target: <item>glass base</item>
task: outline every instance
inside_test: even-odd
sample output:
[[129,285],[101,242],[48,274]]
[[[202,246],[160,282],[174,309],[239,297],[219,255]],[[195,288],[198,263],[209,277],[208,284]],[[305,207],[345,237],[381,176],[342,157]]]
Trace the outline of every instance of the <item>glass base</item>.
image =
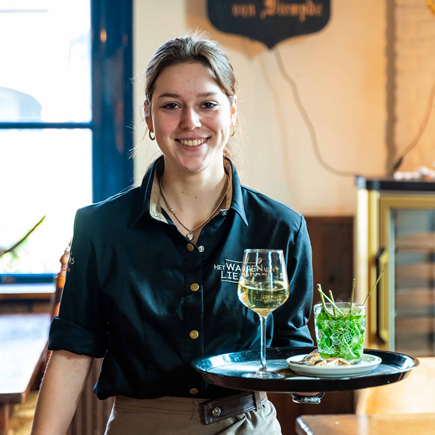
[[264,372],[256,371],[258,372],[247,373],[241,374],[241,377],[247,378],[264,379],[283,379],[286,377],[283,375],[278,373],[272,372],[266,371],[268,372]]

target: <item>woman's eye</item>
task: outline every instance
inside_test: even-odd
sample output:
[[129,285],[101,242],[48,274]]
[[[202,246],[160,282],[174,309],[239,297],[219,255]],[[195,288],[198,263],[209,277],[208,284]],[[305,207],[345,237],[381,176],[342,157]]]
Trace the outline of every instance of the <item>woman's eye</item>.
[[174,103],[168,103],[163,106],[164,109],[167,109],[172,110],[177,108],[178,106],[178,104]]
[[202,108],[203,107],[207,109],[209,109],[217,107],[217,104],[213,102],[206,102],[202,104]]

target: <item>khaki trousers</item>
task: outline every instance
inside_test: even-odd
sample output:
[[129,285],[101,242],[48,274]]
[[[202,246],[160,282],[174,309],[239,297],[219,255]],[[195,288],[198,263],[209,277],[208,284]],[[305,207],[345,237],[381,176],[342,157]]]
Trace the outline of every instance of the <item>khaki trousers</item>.
[[199,399],[168,397],[141,400],[129,398],[122,396],[117,396],[107,425],[105,435],[202,435],[222,434],[231,435],[281,435],[281,430],[273,404],[267,400],[259,411],[252,411],[211,424],[205,425],[203,421],[201,403],[207,402],[207,399]]

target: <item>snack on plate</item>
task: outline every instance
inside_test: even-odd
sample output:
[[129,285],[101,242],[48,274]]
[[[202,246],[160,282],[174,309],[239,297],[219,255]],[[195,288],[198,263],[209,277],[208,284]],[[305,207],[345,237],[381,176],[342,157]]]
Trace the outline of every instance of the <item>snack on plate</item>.
[[346,360],[342,358],[329,358],[323,359],[317,349],[315,349],[304,357],[298,364],[303,364],[309,366],[346,366],[355,364],[359,360]]
[[354,364],[358,362],[358,360],[351,360],[353,361],[342,359],[344,358],[326,358],[326,359],[319,361],[318,361],[313,365],[320,366],[349,366]]
[[323,359],[317,349],[315,349],[304,357],[300,362],[306,365],[312,366],[319,362],[323,360]]

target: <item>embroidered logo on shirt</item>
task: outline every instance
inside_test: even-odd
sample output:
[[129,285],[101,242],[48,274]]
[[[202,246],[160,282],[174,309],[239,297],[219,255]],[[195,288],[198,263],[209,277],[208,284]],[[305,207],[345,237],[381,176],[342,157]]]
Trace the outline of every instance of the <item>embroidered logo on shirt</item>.
[[227,282],[238,283],[239,277],[241,272],[241,268],[242,262],[240,261],[225,259],[224,264],[214,264],[214,269],[220,271],[221,281]]
[[74,264],[75,262],[74,256],[73,258],[70,254],[68,261],[68,263],[67,272],[71,272],[69,271],[71,270],[69,266]]
[[[220,271],[221,281],[227,282],[238,283],[240,275],[242,272],[241,265],[242,267],[242,261],[231,260],[226,258],[224,264],[214,264],[214,269]],[[254,276],[268,274],[271,268],[262,265],[262,258],[259,258],[256,262],[252,263],[248,263],[247,268],[250,274],[253,274]]]

